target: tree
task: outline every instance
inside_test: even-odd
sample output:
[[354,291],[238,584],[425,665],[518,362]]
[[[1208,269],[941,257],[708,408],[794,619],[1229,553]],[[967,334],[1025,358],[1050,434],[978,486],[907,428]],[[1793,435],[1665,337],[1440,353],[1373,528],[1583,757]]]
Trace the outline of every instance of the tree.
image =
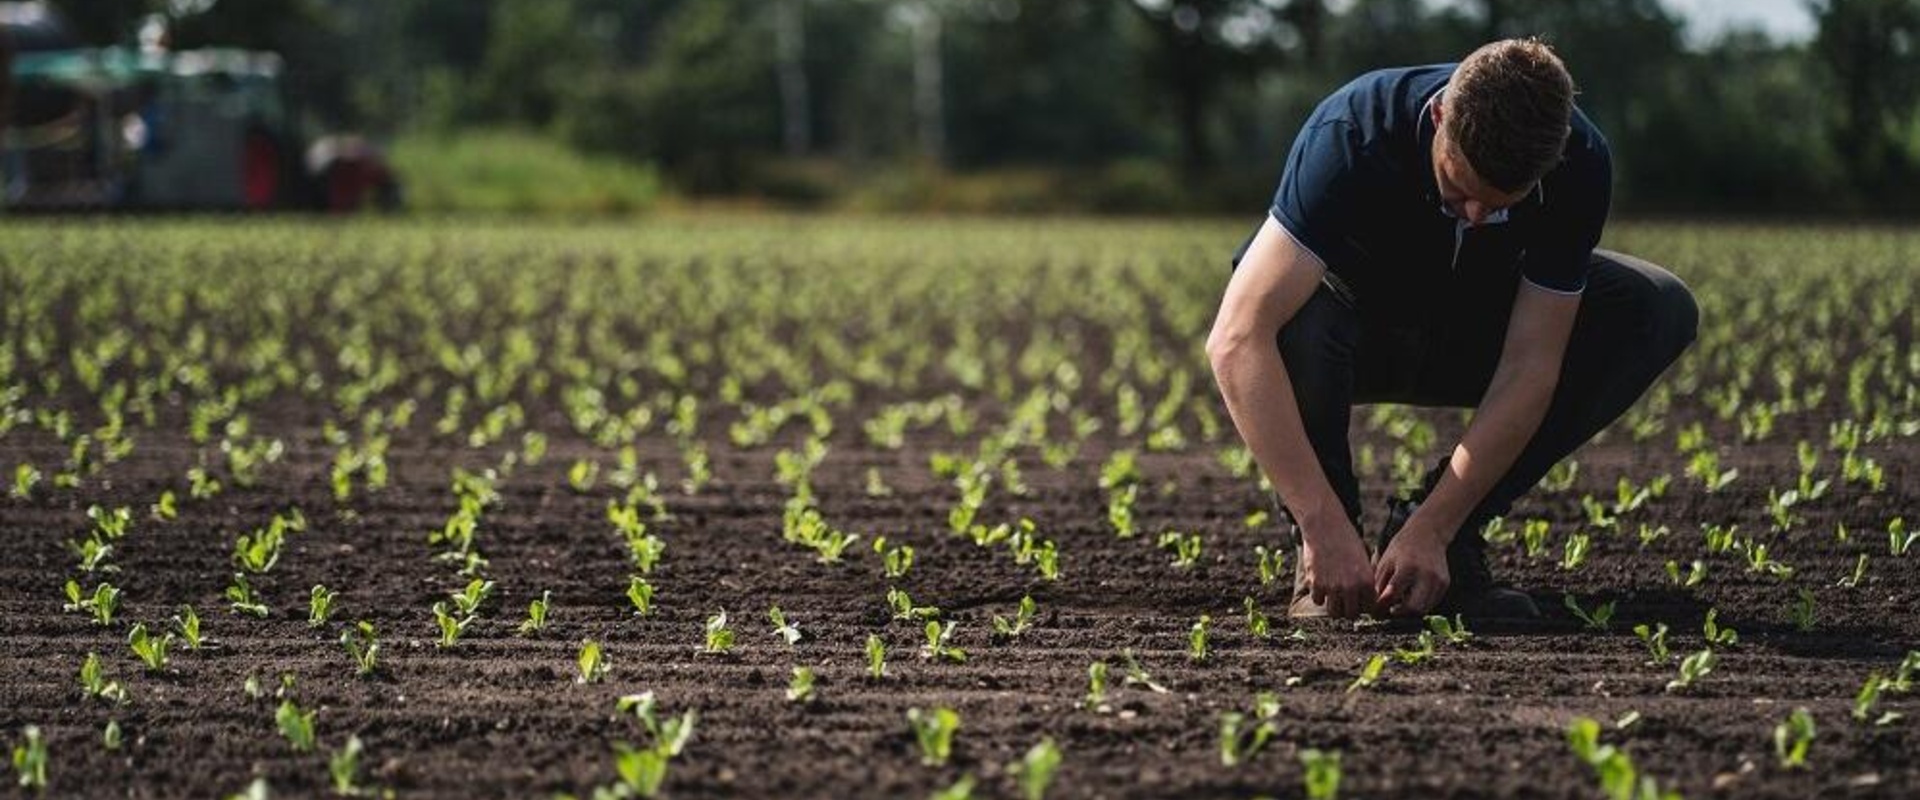
[[1812,49],[1836,84],[1838,107],[1832,134],[1837,148],[1847,163],[1854,183],[1878,201],[1903,201],[1909,210],[1920,203],[1911,196],[1915,157],[1912,146],[1916,102],[1920,102],[1920,0],[1816,0],[1812,5],[1820,29]]

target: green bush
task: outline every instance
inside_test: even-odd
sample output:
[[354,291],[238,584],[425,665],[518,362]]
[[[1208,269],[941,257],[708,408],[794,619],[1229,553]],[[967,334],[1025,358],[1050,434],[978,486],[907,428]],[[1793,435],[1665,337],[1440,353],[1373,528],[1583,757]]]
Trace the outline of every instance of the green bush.
[[507,130],[483,130],[446,134],[414,134],[401,137],[392,147],[391,158],[403,185],[408,208],[428,212],[598,213],[611,214],[646,211],[658,202],[663,188],[653,168],[616,159],[582,154],[553,139],[533,133]]

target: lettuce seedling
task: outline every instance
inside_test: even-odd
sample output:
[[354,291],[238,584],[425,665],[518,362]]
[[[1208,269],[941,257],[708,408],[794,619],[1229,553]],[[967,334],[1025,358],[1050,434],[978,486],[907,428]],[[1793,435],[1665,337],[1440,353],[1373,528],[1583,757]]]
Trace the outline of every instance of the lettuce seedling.
[[110,719],[103,728],[102,735],[102,747],[108,751],[118,751],[124,744],[124,733],[117,720]]
[[276,725],[281,735],[287,740],[294,751],[298,753],[307,753],[314,749],[315,741],[313,725],[317,711],[302,711],[292,699],[283,699],[275,714]]
[[1211,620],[1209,615],[1203,614],[1192,626],[1189,633],[1189,659],[1196,662],[1202,662],[1206,660],[1209,654],[1208,645],[1208,631]]
[[1417,665],[1430,659],[1437,653],[1432,631],[1424,630],[1417,635],[1415,646],[1411,648],[1396,648],[1394,655],[1395,659],[1406,665]]
[[365,677],[373,674],[378,668],[379,645],[377,632],[372,622],[361,620],[343,631],[339,639],[341,644],[355,664],[357,677]]
[[175,629],[186,643],[189,649],[196,652],[211,642],[202,635],[200,619],[191,605],[182,605],[180,613],[171,618]]
[[96,625],[109,626],[117,609],[121,591],[110,583],[100,583],[90,597],[83,595],[78,582],[70,579],[65,585],[64,592],[69,602],[63,606],[64,610],[71,612],[83,611],[91,614]]
[[1911,548],[1916,541],[1920,541],[1920,529],[1910,532],[1906,530],[1904,518],[1895,516],[1889,523],[1887,529],[1890,553],[1895,557],[1904,556]]
[[652,599],[655,593],[655,587],[643,578],[637,575],[632,575],[630,580],[626,595],[634,609],[636,615],[644,616],[650,613]]
[[1591,539],[1587,533],[1573,533],[1564,542],[1563,556],[1560,565],[1563,570],[1570,571],[1576,570],[1585,560],[1590,549]]
[[1717,662],[1717,655],[1708,647],[1684,658],[1680,664],[1678,677],[1666,685],[1665,690],[1669,692],[1690,687],[1695,682],[1710,673]]
[[11,758],[19,786],[44,792],[48,782],[47,772],[48,750],[41,732],[37,726],[29,725],[23,729],[24,741],[12,749]]
[[601,645],[593,640],[583,640],[577,660],[579,675],[575,682],[583,684],[599,683],[609,671],[609,665],[603,657]]
[[1278,726],[1275,722],[1280,706],[1278,695],[1271,692],[1261,692],[1256,695],[1252,714],[1231,711],[1221,714],[1218,741],[1221,764],[1229,768],[1246,762],[1259,752],[1278,731]]
[[[1855,699],[1852,711],[1853,718],[1862,722],[1867,721],[1883,692],[1898,689],[1895,681],[1875,672],[1871,673]],[[1897,711],[1888,711],[1873,720],[1874,726],[1884,726],[1901,718],[1902,714]]]
[[357,786],[360,760],[364,747],[360,737],[351,734],[344,746],[329,757],[328,767],[335,795],[340,796],[357,796],[363,794],[363,790]]
[[1169,550],[1175,555],[1171,566],[1181,569],[1190,569],[1196,565],[1202,553],[1202,538],[1197,534],[1185,534],[1175,531],[1166,531],[1158,537],[1157,544],[1160,549]]
[[1137,496],[1138,484],[1129,484],[1111,492],[1109,497],[1108,518],[1117,538],[1126,539],[1137,535],[1134,518],[1134,505]]
[[656,696],[650,691],[632,695],[624,695],[616,700],[616,711],[620,714],[632,714],[648,733],[651,741],[649,749],[668,757],[678,757],[690,739],[697,720],[697,712],[690,709],[678,717],[658,718]]
[[102,540],[96,535],[77,542],[71,540],[67,542],[68,549],[73,552],[78,560],[77,567],[84,573],[90,574],[99,573],[113,573],[119,571],[118,567],[107,562],[113,553],[114,546]]
[[708,618],[704,626],[705,641],[702,652],[708,654],[725,654],[730,651],[735,639],[734,632],[727,627],[728,619],[725,610],[721,609],[718,613]]
[[1738,644],[1738,634],[1733,628],[1721,626],[1717,622],[1717,608],[1709,608],[1703,623],[1703,635],[1710,645],[1732,646]]
[[438,647],[447,648],[455,646],[467,627],[475,618],[470,616],[466,617],[456,617],[450,613],[446,601],[438,601],[431,608],[441,635],[436,643]]
[[1666,640],[1669,629],[1667,623],[1658,623],[1652,628],[1645,624],[1638,624],[1632,629],[1636,636],[1641,639],[1648,649],[1650,654],[1649,666],[1656,666],[1665,664],[1672,658]]
[[1255,545],[1254,550],[1257,557],[1257,569],[1260,585],[1265,586],[1273,584],[1284,570],[1284,556],[1282,552],[1276,549],[1271,549],[1263,545]]
[[1045,737],[1026,752],[1020,762],[1008,767],[1020,784],[1024,800],[1043,800],[1048,787],[1052,782],[1062,760],[1062,753],[1051,737]]
[[1271,625],[1268,616],[1261,612],[1255,599],[1251,595],[1243,597],[1243,603],[1250,632],[1263,640],[1271,637]]
[[957,623],[951,623],[943,626],[938,620],[929,620],[924,629],[926,642],[920,650],[922,659],[944,658],[957,663],[963,663],[966,659],[965,650],[947,644],[957,627]]
[[799,703],[810,703],[815,697],[815,688],[816,676],[814,670],[805,666],[795,666],[792,671],[792,675],[786,694],[787,701]]
[[224,595],[228,599],[230,613],[246,613],[259,618],[266,618],[270,613],[270,609],[258,599],[244,573],[233,573],[233,582],[225,591]]
[[1788,619],[1794,626],[1796,630],[1803,633],[1812,631],[1816,624],[1816,612],[1814,595],[1808,590],[1803,588],[1797,591],[1796,600],[1789,605],[1788,612]]
[[920,620],[931,619],[939,616],[940,611],[937,607],[927,606],[916,606],[905,591],[890,587],[887,596],[887,601],[895,620]]
[[637,749],[623,742],[615,742],[615,771],[620,777],[621,782],[620,788],[625,790],[625,794],[615,793],[609,796],[637,796],[648,798],[656,796],[665,779],[669,758],[660,752],[650,749]]
[[1449,644],[1458,646],[1470,644],[1475,635],[1467,628],[1462,615],[1457,614],[1450,622],[1446,617],[1439,615],[1430,615],[1424,618],[1429,630]]
[[487,581],[474,577],[463,590],[448,594],[463,617],[471,618],[476,614],[479,607],[491,594],[495,586],[494,581]]
[[43,475],[35,466],[29,463],[21,462],[15,467],[13,484],[10,493],[11,498],[25,500],[31,498],[34,487],[41,482]]
[[79,682],[86,697],[99,699],[113,705],[122,705],[129,701],[128,691],[121,682],[107,678],[100,660],[96,653],[88,652],[79,672]]
[[953,737],[960,724],[959,714],[950,708],[936,708],[931,711],[924,711],[916,706],[906,712],[908,722],[922,755],[922,763],[927,766],[941,766],[947,763],[951,755]]
[[1096,661],[1089,664],[1088,675],[1088,690],[1082,705],[1089,710],[1100,710],[1105,703],[1108,681],[1109,665],[1103,661]]
[[1701,584],[1705,579],[1707,572],[1707,567],[1703,561],[1697,559],[1690,562],[1683,577],[1681,566],[1677,561],[1670,560],[1665,563],[1665,570],[1671,581],[1684,588],[1690,588]]
[[1575,597],[1571,594],[1564,594],[1563,599],[1563,605],[1590,629],[1604,632],[1610,630],[1610,623],[1615,611],[1615,601],[1610,601],[1595,607],[1590,612],[1582,608]]
[[1012,638],[1017,637],[1031,627],[1036,611],[1036,604],[1030,595],[1025,595],[1019,602],[1015,617],[1011,620],[998,615],[993,616],[992,621],[996,634],[1005,638]]
[[1303,779],[1303,789],[1308,800],[1334,800],[1338,797],[1339,787],[1342,779],[1341,756],[1340,751],[1325,751],[1315,748],[1305,748],[1299,754],[1304,770]]
[[1777,756],[1781,767],[1789,769],[1805,768],[1807,754],[1816,732],[1814,719],[1808,709],[1799,706],[1774,729],[1773,736]]
[[1629,756],[1622,749],[1599,743],[1600,724],[1591,718],[1579,717],[1570,725],[1567,736],[1570,747],[1578,758],[1591,767],[1599,778],[1603,794],[1614,800],[1681,800],[1678,792],[1661,790],[1652,776],[1639,775]]
[[333,613],[333,602],[338,594],[321,584],[317,584],[311,589],[310,599],[309,627],[318,628],[326,624]]
[[790,646],[797,644],[803,637],[801,630],[795,625],[788,622],[780,608],[776,605],[769,608],[769,618],[775,627],[774,635],[782,639]]
[[882,554],[884,576],[889,579],[895,579],[905,576],[912,566],[915,551],[910,545],[904,545],[888,548],[886,536],[875,538],[874,545],[874,552]]
[[866,652],[868,663],[868,675],[875,680],[882,679],[885,675],[885,645],[882,639],[876,634],[869,634],[866,641]]
[[544,630],[546,626],[551,599],[551,590],[543,592],[540,598],[530,601],[526,620],[519,626],[518,631],[521,635],[529,635]]
[[148,672],[158,672],[164,670],[169,661],[168,651],[174,639],[173,632],[165,632],[158,636],[151,636],[145,623],[135,623],[128,633],[128,644],[145,666]]
[[1167,688],[1153,680],[1149,674],[1135,657],[1131,649],[1124,649],[1122,655],[1126,663],[1126,670],[1123,680],[1123,686],[1141,686],[1155,693],[1162,694],[1170,692]]
[[1529,519],[1523,524],[1521,537],[1526,555],[1529,559],[1536,558],[1545,552],[1547,542],[1550,531],[1550,524],[1547,520],[1539,519]]
[[1359,674],[1346,690],[1349,693],[1365,688],[1371,687],[1377,683],[1388,661],[1388,656],[1384,654],[1375,654],[1364,664]]

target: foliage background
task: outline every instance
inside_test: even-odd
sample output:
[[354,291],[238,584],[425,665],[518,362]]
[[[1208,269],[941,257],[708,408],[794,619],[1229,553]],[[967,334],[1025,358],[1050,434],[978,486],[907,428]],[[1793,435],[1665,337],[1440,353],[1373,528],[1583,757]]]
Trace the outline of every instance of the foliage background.
[[[871,209],[1243,213],[1263,206],[1300,118],[1329,90],[1367,68],[1458,59],[1483,40],[1512,35],[1541,34],[1559,47],[1582,89],[1581,103],[1616,145],[1617,211],[1689,215],[1907,216],[1920,205],[1920,0],[1808,0],[1819,29],[1812,41],[1781,43],[1745,30],[1698,42],[1672,8],[1651,0],[507,0],[53,0],[90,42],[128,41],[147,14],[170,16],[176,46],[237,45],[278,50],[289,59],[293,92],[316,126],[358,128],[392,142],[416,175],[467,174],[448,160],[516,140],[530,144],[524,159],[560,158],[550,177],[534,168],[524,181],[564,181],[580,158],[631,164],[635,185],[584,205],[628,210],[659,181],[684,200]],[[446,147],[472,135],[477,145]],[[513,190],[537,198],[540,186]]]

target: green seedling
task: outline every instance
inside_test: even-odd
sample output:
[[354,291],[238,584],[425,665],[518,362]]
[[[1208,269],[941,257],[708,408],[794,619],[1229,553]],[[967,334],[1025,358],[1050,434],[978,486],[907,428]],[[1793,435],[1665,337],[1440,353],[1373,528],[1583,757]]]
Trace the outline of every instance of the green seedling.
[[1036,603],[1028,594],[1020,600],[1014,618],[1010,620],[1005,617],[994,615],[992,621],[996,634],[1004,638],[1014,638],[1028,630],[1032,625],[1036,612]]
[[16,465],[10,496],[15,499],[26,500],[32,497],[33,488],[42,481],[43,475],[35,466],[29,463],[22,462]]
[[871,679],[879,680],[885,677],[885,660],[886,650],[884,642],[877,634],[869,634],[866,640],[865,648],[868,665],[868,673]]
[[1774,729],[1773,736],[1776,754],[1781,767],[1788,769],[1805,768],[1807,754],[1816,733],[1815,722],[1810,712],[1804,706],[1796,709]]
[[1456,614],[1452,621],[1441,615],[1430,615],[1424,618],[1429,630],[1434,634],[1444,640],[1450,645],[1461,646],[1470,644],[1475,635],[1467,628],[1462,615]]
[[1590,548],[1591,542],[1590,535],[1583,533],[1576,533],[1569,536],[1564,543],[1563,555],[1560,565],[1563,570],[1570,571],[1575,570],[1584,563]]
[[[1895,681],[1876,672],[1871,673],[1855,699],[1851,714],[1855,720],[1864,722],[1873,716],[1873,710],[1883,692],[1896,689]],[[1873,725],[1884,726],[1901,718],[1901,713],[1896,711],[1888,711],[1874,718]]]
[[734,632],[728,628],[728,616],[722,608],[714,615],[708,618],[704,625],[705,642],[701,652],[708,654],[725,654],[731,651],[735,638]]
[[106,561],[113,555],[114,546],[95,535],[77,542],[71,540],[66,544],[78,560],[77,567],[86,574],[119,572],[119,568]]
[[1858,588],[1866,578],[1866,572],[1869,561],[1869,554],[1862,552],[1858,556],[1853,569],[1849,575],[1840,579],[1836,585],[1845,588]]
[[1156,543],[1160,549],[1171,551],[1174,555],[1172,566],[1181,569],[1192,569],[1198,562],[1202,553],[1202,540],[1199,534],[1184,534],[1174,530],[1161,533]]
[[440,600],[431,607],[440,635],[436,643],[438,647],[449,648],[455,646],[475,617],[457,617],[450,612],[446,602]]
[[936,708],[927,712],[915,706],[906,712],[908,723],[920,750],[923,764],[927,766],[941,766],[947,763],[951,756],[953,737],[960,724],[960,714],[949,708]]
[[972,800],[974,790],[978,782],[976,778],[970,774],[963,774],[960,778],[948,786],[929,795],[928,800]]
[[450,593],[449,596],[462,617],[470,618],[477,614],[478,608],[491,594],[495,586],[494,582],[473,578],[461,591]]
[[1550,524],[1547,520],[1539,519],[1529,519],[1523,523],[1521,537],[1525,553],[1529,559],[1537,558],[1545,553],[1550,532]]
[[1563,596],[1563,605],[1590,629],[1604,632],[1610,630],[1610,624],[1615,611],[1615,602],[1610,601],[1593,608],[1590,612],[1582,607],[1571,593]]
[[275,719],[278,730],[296,753],[307,753],[312,751],[315,745],[314,728],[315,711],[302,711],[292,698],[283,700],[276,712]]
[[99,699],[112,705],[122,705],[128,702],[129,696],[124,684],[106,677],[101,661],[96,653],[88,652],[79,672],[79,682],[86,697]]
[[928,620],[924,629],[926,641],[920,652],[922,659],[936,659],[943,658],[956,663],[965,663],[967,656],[963,649],[948,644],[957,627],[956,623],[942,624],[936,620]]
[[159,672],[164,670],[169,661],[168,651],[174,639],[173,632],[165,632],[157,636],[151,635],[145,623],[136,623],[129,631],[128,644],[145,666],[148,672]]
[[1709,674],[1717,663],[1717,657],[1712,649],[1703,649],[1684,658],[1680,664],[1678,677],[1666,685],[1665,690],[1669,692],[1690,687],[1697,681]]
[[17,776],[18,785],[23,788],[29,788],[44,792],[48,784],[48,773],[47,769],[49,757],[47,746],[39,728],[33,725],[27,725],[23,730],[23,742],[13,748],[11,755],[12,764]]
[[1154,681],[1129,648],[1124,650],[1122,656],[1126,663],[1126,670],[1123,680],[1123,686],[1141,686],[1155,693],[1164,694],[1170,692],[1166,687]]
[[1661,790],[1652,776],[1640,775],[1625,751],[1610,745],[1601,744],[1599,740],[1601,726],[1599,722],[1590,718],[1577,717],[1568,730],[1568,742],[1576,757],[1593,769],[1600,781],[1602,793],[1611,800],[1681,800],[1678,792]]
[[653,692],[644,692],[633,695],[624,695],[616,700],[616,710],[618,714],[631,714],[649,734],[649,749],[669,758],[679,756],[690,739],[697,721],[697,712],[690,709],[678,717],[660,718],[657,712],[657,702]]
[[358,796],[365,793],[358,785],[358,777],[361,757],[365,747],[358,735],[351,735],[344,746],[329,756],[328,768],[334,791],[337,796]]
[[925,606],[915,606],[906,592],[895,588],[889,588],[887,596],[888,604],[895,620],[926,620],[939,616],[940,611],[937,607]]
[[1251,595],[1243,597],[1243,604],[1250,633],[1262,639],[1271,638],[1271,624],[1269,618],[1259,608],[1255,599]]
[[518,633],[522,635],[530,635],[545,630],[547,623],[551,600],[551,591],[543,591],[542,596],[529,602],[527,618],[518,628]]
[[1646,646],[1650,654],[1650,660],[1646,663],[1651,666],[1663,665],[1671,660],[1671,655],[1666,639],[1669,629],[1667,623],[1659,623],[1652,628],[1645,624],[1638,624],[1633,628],[1633,632]]
[[783,613],[777,605],[769,608],[769,618],[774,626],[774,635],[783,640],[789,645],[794,645],[801,641],[803,637],[801,630],[795,625],[788,622]]
[[104,749],[111,752],[120,750],[124,743],[124,732],[117,720],[110,719],[103,728],[102,735],[102,745]]
[[1816,613],[1815,598],[1811,591],[1804,588],[1797,590],[1796,600],[1788,606],[1788,618],[1798,632],[1811,632],[1816,626]]
[[1641,523],[1637,530],[1637,537],[1640,548],[1644,550],[1663,538],[1671,532],[1669,527],[1665,525],[1656,526],[1646,523]]
[[1381,676],[1389,658],[1384,654],[1375,654],[1364,664],[1359,674],[1346,690],[1349,693],[1374,686]]
[[1920,540],[1920,529],[1910,532],[1906,530],[1904,518],[1895,516],[1889,523],[1887,529],[1889,540],[1889,549],[1892,556],[1901,557],[1908,553],[1915,542]]
[[1051,737],[1045,737],[1029,749],[1022,757],[1020,761],[1009,767],[1021,787],[1022,795],[1025,800],[1043,800],[1063,758],[1062,753]]
[[202,635],[201,620],[191,605],[182,605],[180,613],[172,618],[174,629],[188,646],[189,650],[197,652],[211,642]]
[[270,610],[256,595],[244,573],[233,573],[233,581],[223,594],[229,602],[230,613],[244,613],[260,618],[265,618],[270,615]]
[[309,627],[316,628],[324,626],[332,616],[337,592],[328,589],[324,585],[316,584],[310,592],[310,600]]
[[1220,717],[1218,743],[1221,765],[1228,767],[1235,767],[1249,760],[1259,752],[1279,730],[1275,721],[1280,707],[1278,695],[1271,692],[1261,692],[1256,695],[1251,714],[1234,711],[1222,713]]
[[630,579],[626,595],[635,611],[635,615],[644,616],[651,612],[652,600],[656,588],[645,579],[637,575],[632,575]]
[[1732,646],[1738,644],[1738,632],[1732,628],[1721,626],[1717,621],[1717,609],[1710,608],[1703,622],[1703,636],[1710,645]]
[[609,669],[609,664],[603,656],[601,645],[593,640],[583,640],[577,659],[579,675],[576,679],[576,683],[587,684],[598,683],[605,677]]
[[1260,584],[1265,587],[1273,584],[1284,571],[1284,555],[1282,551],[1268,548],[1263,545],[1256,545],[1254,549],[1257,559],[1257,568]]
[[1085,696],[1082,706],[1089,710],[1100,710],[1105,703],[1108,682],[1109,666],[1105,661],[1096,661],[1089,664],[1088,675],[1088,690]]
[[1670,560],[1665,563],[1665,570],[1671,582],[1684,588],[1689,588],[1700,585],[1705,579],[1707,572],[1707,567],[1703,561],[1697,559],[1690,562],[1683,572],[1681,565],[1676,561]]
[[812,668],[804,666],[795,666],[792,671],[792,675],[786,694],[787,701],[799,703],[810,703],[815,697],[816,674]]
[[1202,662],[1206,660],[1209,654],[1208,641],[1209,636],[1210,616],[1203,614],[1192,626],[1189,633],[1189,659],[1195,662]]
[[1342,778],[1341,755],[1340,751],[1325,751],[1315,748],[1305,748],[1298,754],[1303,766],[1303,790],[1308,800],[1335,800],[1338,796]]
[[1706,548],[1709,553],[1719,553],[1726,552],[1734,548],[1737,542],[1736,535],[1738,525],[1721,526],[1712,524],[1707,524],[1702,529]]
[[1395,659],[1406,665],[1417,665],[1431,659],[1436,654],[1436,647],[1432,631],[1424,630],[1418,633],[1414,647],[1410,648],[1396,648],[1393,655]]
[[380,647],[376,628],[370,621],[360,620],[342,632],[339,641],[354,663],[357,677],[365,677],[374,674],[377,669]]
[[913,563],[915,551],[910,545],[901,545],[889,547],[886,537],[877,537],[874,542],[874,551],[882,555],[882,559],[884,576],[890,580],[904,577],[909,571]]
[[120,590],[108,582],[97,585],[91,596],[83,595],[78,582],[70,579],[65,585],[64,591],[68,601],[62,608],[70,612],[86,612],[91,614],[96,625],[107,626],[111,624],[119,602]]

